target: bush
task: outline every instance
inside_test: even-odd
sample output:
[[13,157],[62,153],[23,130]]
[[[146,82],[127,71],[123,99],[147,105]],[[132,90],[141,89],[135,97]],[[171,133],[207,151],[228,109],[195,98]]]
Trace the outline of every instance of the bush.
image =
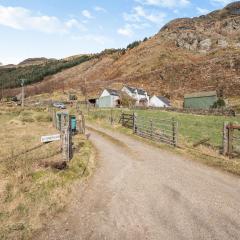
[[136,100],[132,98],[125,93],[121,93],[120,99],[121,103],[121,104],[123,107],[132,108],[134,105],[135,107],[136,101]]
[[219,99],[214,103],[213,108],[217,109],[218,108],[222,108],[226,106],[226,104],[224,100],[223,99]]
[[140,45],[141,41],[134,41],[134,42],[128,45],[127,48],[128,49],[132,49]]

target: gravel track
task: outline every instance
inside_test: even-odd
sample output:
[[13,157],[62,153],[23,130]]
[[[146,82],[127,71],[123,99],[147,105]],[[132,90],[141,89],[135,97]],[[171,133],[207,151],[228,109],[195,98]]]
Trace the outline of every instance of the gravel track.
[[[200,164],[173,153],[154,147],[130,137],[110,130],[106,130],[91,125],[99,131],[90,131],[92,141],[98,152],[98,166],[95,173],[88,182],[78,188],[74,200],[63,215],[56,217],[36,239],[53,240],[107,239],[131,240],[154,239],[159,240],[216,239],[223,240],[240,239],[240,179],[228,174]],[[98,132],[103,131],[107,136]]]

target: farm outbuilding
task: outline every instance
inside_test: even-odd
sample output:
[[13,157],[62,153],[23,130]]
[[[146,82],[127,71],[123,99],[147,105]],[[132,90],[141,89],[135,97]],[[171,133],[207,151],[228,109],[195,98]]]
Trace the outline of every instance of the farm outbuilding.
[[218,99],[217,92],[215,91],[211,91],[209,92],[198,92],[190,94],[186,94],[184,97],[184,108],[199,109],[210,109]]
[[170,100],[165,97],[161,96],[156,96],[155,94],[152,98],[151,96],[150,102],[150,106],[152,107],[167,108],[171,106]]
[[99,99],[97,104],[99,108],[113,108],[118,106],[120,102],[120,98],[117,90],[109,89],[105,89],[101,95]]

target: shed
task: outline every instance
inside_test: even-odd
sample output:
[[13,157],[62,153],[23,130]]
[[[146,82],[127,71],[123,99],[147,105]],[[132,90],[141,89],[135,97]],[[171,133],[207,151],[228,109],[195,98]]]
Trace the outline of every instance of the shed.
[[168,98],[162,96],[158,96],[154,95],[155,96],[151,97],[150,102],[150,106],[153,107],[160,107],[164,108],[165,107],[169,107],[171,106],[170,101]]
[[184,108],[199,109],[210,109],[218,99],[218,96],[216,91],[212,91],[208,92],[198,92],[184,95]]
[[119,94],[117,90],[109,89],[105,89],[98,100],[98,107],[103,108],[113,108],[118,106],[120,101],[120,99]]

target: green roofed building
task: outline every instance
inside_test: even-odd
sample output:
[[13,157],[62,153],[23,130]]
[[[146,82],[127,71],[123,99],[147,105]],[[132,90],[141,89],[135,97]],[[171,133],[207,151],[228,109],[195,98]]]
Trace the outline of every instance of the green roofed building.
[[186,94],[184,97],[184,108],[199,109],[210,109],[218,99],[217,92],[215,91],[211,91],[209,92],[198,92],[190,94]]

